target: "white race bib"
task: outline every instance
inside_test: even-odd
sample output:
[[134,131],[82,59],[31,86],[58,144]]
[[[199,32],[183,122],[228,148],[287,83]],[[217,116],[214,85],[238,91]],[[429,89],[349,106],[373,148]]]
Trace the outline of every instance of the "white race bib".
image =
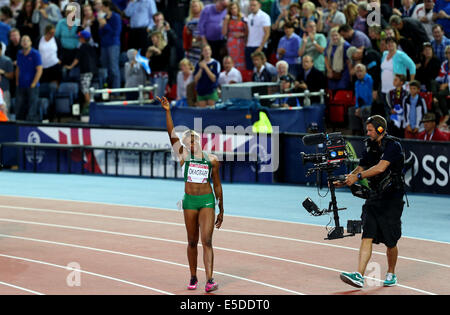
[[197,183],[208,183],[209,168],[207,164],[203,164],[192,162],[189,163],[189,164],[187,176],[187,180],[188,182]]

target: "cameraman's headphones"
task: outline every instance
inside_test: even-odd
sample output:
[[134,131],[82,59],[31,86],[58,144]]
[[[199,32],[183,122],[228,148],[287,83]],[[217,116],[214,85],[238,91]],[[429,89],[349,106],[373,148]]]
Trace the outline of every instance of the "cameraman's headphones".
[[382,116],[372,116],[367,119],[366,124],[370,124],[369,123],[373,125],[377,133],[378,134],[380,135],[384,133],[386,129],[385,128],[386,123],[383,123],[384,118],[380,117]]

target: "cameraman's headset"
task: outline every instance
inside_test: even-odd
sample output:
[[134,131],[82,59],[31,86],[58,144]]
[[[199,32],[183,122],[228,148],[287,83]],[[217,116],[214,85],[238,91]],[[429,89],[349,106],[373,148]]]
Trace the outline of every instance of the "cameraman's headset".
[[385,132],[385,128],[376,118],[375,120],[373,115],[366,120],[366,124],[370,124],[369,123],[373,125],[377,133],[378,134],[380,135],[384,133]]

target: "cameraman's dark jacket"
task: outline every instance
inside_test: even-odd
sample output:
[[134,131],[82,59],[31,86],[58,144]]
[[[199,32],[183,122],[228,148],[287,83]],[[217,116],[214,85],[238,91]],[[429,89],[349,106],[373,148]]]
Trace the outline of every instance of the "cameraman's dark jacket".
[[381,141],[381,145],[369,139],[365,140],[366,148],[362,155],[359,165],[363,168],[368,169],[378,164],[380,160],[385,160],[391,162],[384,172],[375,176],[368,178],[369,186],[372,192],[369,199],[402,198],[404,193],[403,176],[402,172],[404,165],[404,156],[401,145],[398,141],[399,140],[386,134]]

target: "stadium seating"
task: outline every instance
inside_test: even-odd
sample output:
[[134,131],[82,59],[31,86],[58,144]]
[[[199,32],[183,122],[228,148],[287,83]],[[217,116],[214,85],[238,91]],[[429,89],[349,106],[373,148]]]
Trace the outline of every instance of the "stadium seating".
[[55,95],[55,113],[58,118],[65,115],[71,115],[72,111],[72,105],[78,100],[78,96],[79,90],[78,83],[74,82],[64,82],[60,84],[60,85]]

